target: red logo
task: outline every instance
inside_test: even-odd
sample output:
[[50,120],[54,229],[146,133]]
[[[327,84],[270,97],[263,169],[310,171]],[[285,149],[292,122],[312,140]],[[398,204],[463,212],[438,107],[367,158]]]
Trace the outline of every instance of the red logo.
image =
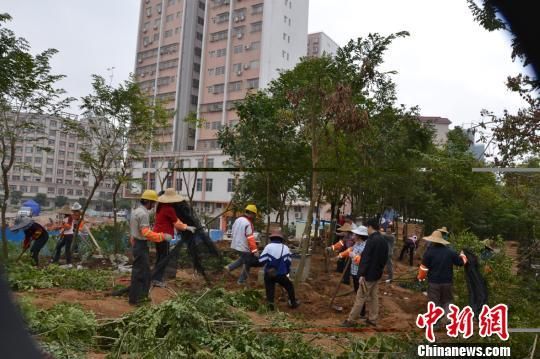
[[456,305],[450,303],[449,307],[450,311],[447,316],[450,322],[446,327],[447,329],[447,335],[451,337],[457,337],[459,333],[463,333],[463,338],[467,339],[473,335],[473,321],[474,313],[471,307],[467,305],[461,312]]
[[434,326],[440,318],[442,318],[444,314],[443,308],[437,306],[432,302],[428,302],[428,312],[424,315],[419,314],[416,321],[416,325],[420,328],[425,328],[425,334],[428,341],[432,343],[435,341],[434,330]]
[[508,309],[507,305],[503,304],[499,304],[491,308],[485,304],[479,316],[479,335],[483,337],[490,336],[494,334],[498,335],[500,339],[505,341],[509,339],[508,328]]

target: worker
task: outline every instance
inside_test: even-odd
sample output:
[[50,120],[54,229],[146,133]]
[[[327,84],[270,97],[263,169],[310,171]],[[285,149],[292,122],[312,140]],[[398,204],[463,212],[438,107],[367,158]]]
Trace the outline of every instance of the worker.
[[245,207],[244,215],[237,218],[233,224],[232,231],[232,235],[231,248],[237,251],[240,256],[236,261],[225,266],[224,269],[227,273],[230,273],[237,268],[242,267],[242,271],[237,281],[237,283],[241,285],[245,284],[249,276],[249,269],[258,265],[258,251],[257,244],[255,239],[253,222],[257,214],[257,208],[254,204],[250,204]]
[[169,241],[173,239],[171,234],[152,231],[150,227],[150,211],[158,200],[158,196],[156,192],[152,190],[145,190],[140,199],[140,205],[133,213],[130,222],[130,232],[133,245],[133,262],[131,276],[131,284],[129,292],[129,304],[136,305],[147,298],[149,290],[151,279],[148,241],[155,242]]
[[359,281],[359,289],[357,292],[354,304],[347,319],[341,325],[345,327],[352,327],[356,326],[356,320],[359,316],[364,305],[367,302],[368,317],[366,321],[366,325],[376,326],[379,312],[378,303],[378,282],[382,276],[388,257],[388,246],[385,240],[379,232],[380,226],[379,222],[377,218],[371,218],[367,223],[368,238],[360,260],[358,271]]
[[467,262],[467,258],[462,251],[459,255],[453,250],[448,247],[449,242],[444,239],[441,231],[435,230],[431,235],[422,239],[431,243],[423,257],[422,262],[419,268],[417,277],[419,281],[424,281],[427,276],[428,284],[428,301],[432,302],[436,305],[443,308],[447,314],[453,299],[452,286],[453,288],[453,266],[464,266]]
[[269,310],[274,310],[275,306],[274,299],[276,283],[280,284],[287,292],[289,298],[288,303],[289,307],[296,308],[301,304],[296,300],[294,287],[288,276],[290,272],[291,260],[291,253],[289,248],[284,243],[284,237],[280,230],[273,230],[269,237],[270,242],[264,249],[259,259],[260,263],[264,265],[264,280],[266,292],[267,306]]
[[381,225],[385,233],[389,228],[392,229],[394,225],[395,219],[397,215],[396,211],[389,205],[388,204],[385,208],[381,217]]
[[[334,252],[342,252],[350,248],[354,245],[354,241],[352,236],[352,232],[353,228],[350,222],[345,222],[342,226],[337,229],[337,235],[340,239],[332,245],[326,248],[326,252],[330,254]],[[346,266],[347,261],[346,260],[347,256],[345,254],[342,258],[338,258],[336,270],[339,273],[347,272],[343,276],[342,283],[350,286],[350,266]]]
[[33,263],[35,266],[39,266],[39,254],[40,250],[44,247],[47,242],[49,237],[46,229],[40,224],[28,217],[20,217],[20,216],[15,219],[14,225],[9,229],[13,232],[17,232],[23,229],[25,237],[23,243],[23,251],[25,251],[29,248],[32,241],[34,242],[30,251]]
[[60,225],[55,228],[60,230],[59,239],[55,249],[55,254],[52,260],[52,263],[58,263],[60,259],[61,253],[62,248],[65,247],[66,264],[70,266],[72,261],[71,252],[71,247],[73,240],[73,236],[74,232],[73,227],[73,221],[72,211],[73,209],[77,210],[78,207],[74,207],[70,208],[68,204],[58,211],[59,214],[63,214],[64,217]]
[[349,256],[351,259],[351,273],[353,280],[355,294],[358,290],[359,286],[359,278],[358,271],[362,253],[364,250],[368,236],[368,231],[366,226],[360,226],[352,230],[353,237],[356,243],[347,251]]
[[[183,223],[177,216],[173,204],[184,201],[184,198],[176,193],[175,189],[171,188],[167,188],[157,201],[158,203],[156,211],[154,231],[166,233],[174,237],[176,230],[181,232],[186,230],[194,233],[196,228]],[[167,241],[155,242],[156,252],[156,265],[166,259],[169,253],[169,242]],[[152,280],[152,285],[160,287],[165,287],[163,280],[164,273],[167,266],[163,265],[154,274]]]
[[418,239],[416,235],[413,235],[405,239],[399,258],[400,262],[403,258],[405,253],[408,253],[409,257],[409,265],[411,266],[413,265],[414,253],[418,246]]
[[444,226],[436,230],[440,232],[441,232],[443,239],[447,241],[449,240],[449,236],[450,232],[448,230],[446,226]]
[[394,247],[396,240],[395,236],[392,234],[390,226],[385,228],[381,227],[380,231],[387,243],[389,250],[388,254],[389,252],[388,259],[386,265],[387,276],[386,283],[390,283],[393,279],[393,260],[392,258],[394,250]]

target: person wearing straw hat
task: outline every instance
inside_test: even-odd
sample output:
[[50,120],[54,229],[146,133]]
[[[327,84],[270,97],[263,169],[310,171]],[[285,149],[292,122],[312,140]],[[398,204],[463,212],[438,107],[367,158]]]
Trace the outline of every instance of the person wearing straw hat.
[[130,222],[130,233],[133,245],[133,262],[131,276],[131,283],[129,291],[129,304],[136,305],[147,298],[149,292],[151,280],[149,253],[148,241],[154,242],[171,241],[173,236],[167,233],[153,231],[150,227],[150,212],[158,200],[158,194],[153,190],[145,190],[140,199],[140,205],[133,213]]
[[72,211],[69,205],[65,205],[56,213],[60,214],[65,216],[64,217],[60,225],[56,229],[60,229],[59,240],[55,249],[55,254],[51,262],[54,263],[58,263],[60,259],[61,255],[61,250],[65,247],[66,264],[70,266],[72,261],[71,252],[71,244],[72,246],[74,232],[73,227],[73,221]]
[[[189,231],[194,234],[196,228],[183,223],[177,216],[174,208],[174,204],[185,200],[181,195],[177,194],[174,188],[167,188],[162,195],[158,197],[157,203],[158,202],[155,219],[154,231],[166,233],[174,237],[175,231]],[[155,242],[156,252],[156,266],[167,258],[170,247],[168,241]],[[152,285],[162,287],[166,286],[162,281],[166,267],[164,264],[161,269],[155,272],[152,279]]]
[[281,285],[287,291],[289,299],[287,304],[292,308],[297,308],[300,303],[296,300],[294,287],[288,276],[291,264],[291,253],[289,247],[283,243],[284,237],[281,230],[275,229],[269,235],[270,242],[263,250],[259,258],[259,262],[264,265],[264,280],[266,292],[267,304],[269,310],[275,310],[274,300],[276,283]]
[[417,278],[419,281],[428,280],[428,300],[438,306],[443,308],[447,314],[449,307],[453,300],[453,266],[464,266],[467,262],[467,258],[462,250],[459,255],[452,249],[448,247],[449,242],[443,238],[442,234],[439,230],[435,230],[430,236],[422,238],[431,244],[424,255],[419,269]]
[[373,218],[367,221],[367,230],[369,235],[360,262],[358,271],[360,291],[357,292],[354,304],[347,319],[340,325],[344,327],[352,327],[356,326],[356,321],[359,317],[363,306],[366,304],[368,312],[367,325],[376,326],[379,314],[378,297],[378,283],[382,276],[388,257],[388,246],[385,240],[379,231],[380,226],[378,218]]
[[249,269],[259,263],[258,258],[258,252],[253,222],[257,215],[258,209],[254,204],[250,204],[245,207],[244,214],[236,219],[232,227],[232,233],[231,248],[235,250],[240,256],[236,261],[224,267],[225,272],[230,274],[235,269],[242,267],[242,271],[237,281],[238,284],[242,285],[246,283],[249,276]]
[[39,254],[40,250],[44,247],[49,238],[47,230],[40,224],[36,222],[32,219],[28,217],[22,217],[18,216],[15,220],[14,224],[10,228],[11,231],[15,233],[23,229],[25,237],[23,243],[23,251],[25,251],[29,248],[32,241],[34,242],[30,251],[33,263],[35,266],[39,266]]
[[[337,242],[330,246],[326,248],[326,252],[330,254],[334,252],[343,252],[350,248],[354,245],[354,241],[352,237],[352,233],[353,227],[351,223],[345,222],[342,226],[337,229],[337,236],[342,238],[337,241]],[[336,272],[343,273],[344,270],[348,270],[343,277],[342,282],[343,283],[350,286],[350,266],[346,268],[346,260],[347,256],[345,255],[341,257],[338,256],[338,260],[336,266]]]
[[445,239],[447,241],[449,240],[449,236],[450,232],[448,230],[446,226],[444,226],[436,230],[440,232],[441,232],[443,239]]

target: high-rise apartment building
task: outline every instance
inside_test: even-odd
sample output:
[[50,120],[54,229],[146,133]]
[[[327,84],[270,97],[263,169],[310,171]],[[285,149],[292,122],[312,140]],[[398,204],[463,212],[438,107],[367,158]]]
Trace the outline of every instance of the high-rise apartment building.
[[309,1],[305,0],[207,0],[200,88],[198,114],[204,121],[204,126],[197,130],[196,145],[197,150],[217,149],[216,133],[221,127],[235,123],[238,119],[234,107],[235,102],[243,99],[249,91],[266,87],[271,80],[278,77],[280,69],[289,69],[295,66],[306,53],[305,42],[307,31],[308,7]]
[[142,0],[140,13],[135,72],[136,78],[142,89],[151,98],[161,102],[170,112],[171,116],[168,128],[160,134],[159,141],[163,150],[168,152],[175,151],[193,150],[194,146],[195,133],[194,126],[188,124],[184,120],[190,112],[195,112],[197,108],[200,70],[205,10],[206,2],[195,0]]
[[[271,81],[279,76],[279,71],[293,68],[306,53],[307,24],[309,0],[141,0],[136,66],[137,80],[152,98],[168,101],[166,106],[171,112],[171,126],[159,137],[162,147],[149,153],[145,161],[134,165],[132,177],[144,179],[144,187],[160,190],[167,187],[174,187],[185,195],[194,188],[193,200],[197,210],[210,216],[218,213],[231,199],[235,175],[226,172],[188,173],[175,173],[165,178],[167,167],[224,167],[227,160],[218,147],[216,136],[221,127],[235,124],[238,118],[233,104],[244,99],[247,93],[267,86]],[[190,127],[184,120],[189,113],[195,111],[204,124],[199,128]],[[140,192],[141,188],[133,187],[124,192],[127,197],[136,197]],[[225,220],[213,222],[223,229]]]
[[316,33],[312,33],[308,35],[307,54],[309,56],[315,57],[319,57],[324,54],[334,56],[337,52],[339,45],[327,35],[323,32],[318,32]]

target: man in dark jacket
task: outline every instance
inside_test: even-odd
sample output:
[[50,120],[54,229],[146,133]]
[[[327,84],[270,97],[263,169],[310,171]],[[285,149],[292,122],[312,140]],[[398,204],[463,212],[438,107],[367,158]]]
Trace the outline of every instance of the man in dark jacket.
[[429,237],[424,237],[425,240],[431,243],[423,257],[417,276],[418,280],[423,281],[427,276],[428,282],[428,301],[433,302],[438,306],[444,308],[448,314],[448,306],[452,303],[453,297],[452,289],[453,285],[453,266],[464,266],[467,262],[467,258],[462,251],[459,256],[454,250],[448,248],[449,242],[444,239],[442,234],[439,230],[435,230]]
[[388,259],[389,250],[387,242],[379,231],[379,221],[375,218],[371,218],[367,223],[369,237],[362,255],[358,271],[360,288],[357,293],[355,302],[347,319],[341,325],[345,327],[353,327],[357,318],[359,318],[360,312],[364,304],[367,303],[368,317],[365,324],[376,326],[378,318],[378,282],[381,278]]

